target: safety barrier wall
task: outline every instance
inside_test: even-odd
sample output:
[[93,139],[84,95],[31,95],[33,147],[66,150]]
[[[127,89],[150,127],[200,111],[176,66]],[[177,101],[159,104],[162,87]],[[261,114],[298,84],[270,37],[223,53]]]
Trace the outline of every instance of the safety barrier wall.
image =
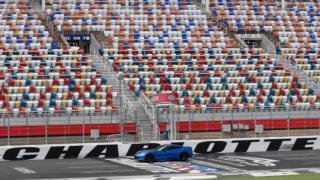
[[[195,132],[218,131],[222,131],[222,124],[239,124],[248,125],[250,130],[254,130],[255,125],[263,125],[265,131],[266,130],[296,129],[320,128],[320,118],[299,118],[295,119],[293,118],[289,120],[287,119],[257,120],[234,120],[212,121],[205,121],[181,122],[177,122],[177,131],[182,132]],[[90,129],[99,129],[101,134],[120,134],[120,123],[110,123],[104,124],[78,124],[56,125],[15,126],[0,126],[0,137],[6,137],[9,135],[12,137],[22,137],[26,136],[31,137],[46,136],[54,136],[75,135],[90,134]],[[125,133],[136,133],[136,123],[125,123],[123,128]],[[165,131],[167,127],[167,122],[162,122],[158,124],[161,132]]]
[[147,149],[152,149],[162,144],[179,144],[185,146],[191,146],[195,154],[221,153],[256,152],[279,151],[311,150],[320,149],[320,136],[303,136],[301,137],[253,138],[236,139],[194,140],[172,141],[156,141],[148,143],[129,144],[117,143],[103,143],[73,144],[65,144],[39,145],[17,146],[4,146],[0,147],[0,161],[25,160],[63,159],[74,158],[115,158],[128,156],[132,156],[140,150]]

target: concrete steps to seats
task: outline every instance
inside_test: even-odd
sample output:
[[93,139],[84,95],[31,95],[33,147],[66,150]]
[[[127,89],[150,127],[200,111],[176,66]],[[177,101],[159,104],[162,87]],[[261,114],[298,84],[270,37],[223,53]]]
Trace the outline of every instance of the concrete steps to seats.
[[68,48],[70,47],[66,40],[65,40],[63,36],[58,30],[56,26],[54,26],[48,15],[45,12],[41,11],[41,2],[39,1],[33,0],[29,2],[31,2],[34,8],[35,12],[37,12],[39,18],[42,22],[45,27],[45,29],[49,32],[49,36],[56,40],[57,44],[59,48],[63,48],[67,47]]
[[217,26],[219,30],[224,32],[224,34],[228,36],[232,41],[234,46],[238,48],[244,47],[242,45],[235,36],[235,34],[233,33],[228,32],[227,28],[224,26],[223,25],[221,21],[214,17],[210,16],[210,14],[208,14],[204,8],[206,8],[201,5],[201,1],[199,2],[195,2],[195,4],[199,10],[201,10],[203,14],[205,14],[207,17],[207,21],[212,23]]
[[[111,85],[114,92],[119,92],[114,104],[122,108],[128,108],[126,103],[129,103],[136,112],[136,118],[132,120],[136,121],[137,129],[137,133],[140,139],[138,140],[147,142],[153,140],[153,129],[151,120],[148,116],[146,111],[140,101],[139,98],[134,96],[133,92],[130,91],[128,85],[124,84],[122,79],[119,77],[118,73],[113,71],[113,67],[105,60],[104,60],[102,56],[96,57],[95,55],[93,63],[96,67],[98,71],[102,73],[102,76],[107,78],[107,82]],[[102,33],[98,32],[92,32],[96,39],[99,43],[101,47],[100,48],[112,49],[114,47],[109,43],[107,42]],[[119,112],[120,121],[123,120],[127,120],[124,114],[125,109],[120,109]],[[126,99],[128,102],[124,102]]]
[[112,49],[113,47],[113,45],[106,41],[108,40],[104,37],[103,33],[99,32],[94,32],[92,33],[100,44],[100,47],[104,49]]
[[49,18],[49,16],[45,13],[39,13],[39,16],[43,23],[43,26],[44,24],[46,30],[48,30],[50,37],[51,37],[55,40],[56,40],[58,47],[61,48],[70,47],[66,40],[64,40],[63,35],[59,33],[57,29],[52,23]]

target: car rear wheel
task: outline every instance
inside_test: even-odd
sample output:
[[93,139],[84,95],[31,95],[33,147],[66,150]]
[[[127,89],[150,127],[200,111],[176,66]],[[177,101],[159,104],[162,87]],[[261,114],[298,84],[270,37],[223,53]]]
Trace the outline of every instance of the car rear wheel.
[[154,156],[150,154],[148,155],[146,155],[145,160],[145,162],[149,163],[153,163],[155,160]]
[[184,152],[180,154],[180,156],[179,160],[182,161],[188,161],[188,154]]

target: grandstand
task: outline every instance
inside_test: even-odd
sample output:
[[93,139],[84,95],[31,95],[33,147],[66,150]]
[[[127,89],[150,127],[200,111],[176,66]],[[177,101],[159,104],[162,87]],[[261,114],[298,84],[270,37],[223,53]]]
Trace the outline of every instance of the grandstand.
[[[167,130],[171,129],[171,138],[177,138],[175,132],[201,132],[205,131],[220,132],[225,125],[241,124],[248,130],[254,130],[256,125],[262,125],[265,130],[302,129],[308,128],[318,129],[320,125],[319,113],[320,103],[320,64],[318,31],[319,3],[299,1],[285,3],[285,7],[278,1],[243,1],[211,0],[207,3],[188,0],[49,0],[43,4],[39,1],[16,1],[0,2],[1,10],[0,23],[1,80],[0,107],[4,117],[11,118],[12,126],[24,126],[27,121],[25,117],[32,118],[32,125],[44,125],[43,118],[50,115],[50,124],[56,126],[49,135],[74,135],[89,134],[91,129],[98,129],[104,134],[116,134],[122,131],[136,134],[139,140],[144,141],[159,139],[160,135]],[[154,105],[152,98],[159,94],[170,94],[175,98],[170,104]],[[1,128],[0,135],[5,138],[10,131],[6,125]],[[260,43],[252,37],[261,37],[266,39],[268,43]],[[91,128],[81,129],[81,124],[90,124]],[[19,133],[15,136],[25,136],[26,133]],[[27,136],[38,136],[42,133],[31,134]],[[62,133],[67,129],[73,133]],[[10,122],[3,119],[3,124]],[[245,35],[249,40],[242,39]]]

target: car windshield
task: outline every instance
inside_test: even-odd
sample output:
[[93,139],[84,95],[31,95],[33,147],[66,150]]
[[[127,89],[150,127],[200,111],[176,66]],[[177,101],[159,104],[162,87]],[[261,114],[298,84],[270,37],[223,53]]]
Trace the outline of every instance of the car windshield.
[[164,145],[160,145],[162,146],[159,146],[153,150],[160,151],[161,151],[167,148],[168,147]]

